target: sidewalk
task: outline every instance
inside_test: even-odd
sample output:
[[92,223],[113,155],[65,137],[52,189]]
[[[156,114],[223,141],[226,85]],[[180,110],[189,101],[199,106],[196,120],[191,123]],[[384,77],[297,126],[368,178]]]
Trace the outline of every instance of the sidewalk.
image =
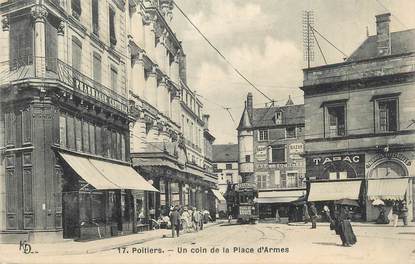
[[[48,244],[31,244],[33,254],[37,254],[45,256],[62,255],[73,255],[90,254],[114,249],[158,239],[171,239],[171,229],[160,229],[158,230],[153,230],[140,233],[97,240],[85,242],[78,242],[71,240],[63,241],[58,243]],[[0,244],[0,255],[5,254],[24,254],[19,251],[19,244]],[[204,224],[204,228],[207,228],[224,223],[220,220],[213,223]]]
[[[393,224],[392,223],[386,224],[377,224],[374,222],[351,222],[352,226],[367,227],[388,227],[393,228]],[[289,223],[286,225],[293,226],[310,226],[311,228],[311,222],[306,223],[302,222],[291,222],[293,223]],[[408,226],[404,226],[402,222],[400,220],[397,227],[415,227],[415,222],[408,222]],[[327,222],[317,222],[317,226],[328,226],[331,225]]]

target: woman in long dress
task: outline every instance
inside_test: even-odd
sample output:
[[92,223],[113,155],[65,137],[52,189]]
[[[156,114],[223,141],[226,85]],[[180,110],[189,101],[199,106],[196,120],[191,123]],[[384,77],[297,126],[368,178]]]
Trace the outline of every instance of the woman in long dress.
[[345,206],[341,206],[340,209],[340,213],[338,214],[337,227],[336,233],[338,233],[339,234],[342,241],[342,246],[349,247],[357,242],[357,240],[350,222],[350,217],[351,219],[350,213],[347,207]]

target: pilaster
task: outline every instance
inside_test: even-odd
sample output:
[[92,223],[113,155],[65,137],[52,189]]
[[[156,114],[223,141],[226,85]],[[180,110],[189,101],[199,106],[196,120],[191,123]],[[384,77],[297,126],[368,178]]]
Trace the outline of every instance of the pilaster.
[[46,72],[46,64],[45,57],[46,59],[45,34],[45,23],[48,13],[45,7],[41,5],[36,5],[31,8],[31,13],[34,19],[35,28],[34,41],[35,71],[36,77],[44,77]]

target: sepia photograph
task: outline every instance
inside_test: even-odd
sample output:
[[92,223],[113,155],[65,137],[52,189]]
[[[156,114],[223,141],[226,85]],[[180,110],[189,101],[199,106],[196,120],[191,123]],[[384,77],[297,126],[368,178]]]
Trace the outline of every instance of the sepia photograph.
[[415,264],[415,0],[0,0],[0,264],[96,264],[140,263],[147,264],[249,264],[253,263],[324,264]]

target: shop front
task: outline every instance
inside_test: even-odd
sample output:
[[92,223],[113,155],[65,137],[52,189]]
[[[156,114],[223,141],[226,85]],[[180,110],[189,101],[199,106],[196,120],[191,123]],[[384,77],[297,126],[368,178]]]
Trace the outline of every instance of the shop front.
[[378,200],[382,200],[385,205],[384,207],[387,215],[390,215],[393,203],[398,203],[401,207],[404,200],[406,202],[408,210],[408,219],[413,220],[414,204],[413,188],[414,188],[413,180],[414,172],[414,151],[402,151],[404,152],[390,151],[387,147],[383,151],[374,153],[367,153],[368,160],[366,164],[367,178],[367,187],[365,195],[366,205],[366,221],[375,221],[379,214],[379,207],[372,205],[373,201]]
[[62,211],[63,217],[63,232],[64,238],[87,240],[127,234],[132,233],[138,220],[137,218],[143,202],[142,195],[143,191],[159,192],[152,186],[140,175],[133,169],[125,163],[118,163],[79,155],[75,153],[63,152],[58,152],[61,158],[63,171]]

